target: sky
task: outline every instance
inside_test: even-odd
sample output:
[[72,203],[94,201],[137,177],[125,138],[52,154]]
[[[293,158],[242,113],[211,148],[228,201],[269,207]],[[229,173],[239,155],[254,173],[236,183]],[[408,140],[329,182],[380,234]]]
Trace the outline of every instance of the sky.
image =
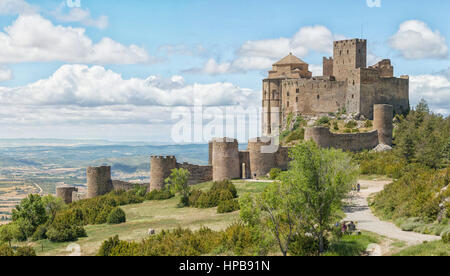
[[[321,0],[313,1],[291,0],[270,1],[262,0],[173,0],[167,1],[109,0],[0,0],[0,138],[70,138],[149,141],[175,143],[206,142],[210,137],[231,136],[244,140],[260,133],[250,125],[260,126],[258,118],[246,120],[245,126],[238,126],[239,118],[233,114],[259,114],[262,81],[272,64],[290,52],[307,62],[315,75],[321,75],[322,56],[331,56],[333,40],[362,37],[368,40],[368,64],[372,65],[383,58],[390,58],[395,66],[395,75],[410,75],[410,96],[413,107],[422,98],[428,102],[434,112],[450,115],[450,71],[449,52],[450,26],[449,21],[450,1],[350,0]],[[191,106],[204,106],[197,111]]]

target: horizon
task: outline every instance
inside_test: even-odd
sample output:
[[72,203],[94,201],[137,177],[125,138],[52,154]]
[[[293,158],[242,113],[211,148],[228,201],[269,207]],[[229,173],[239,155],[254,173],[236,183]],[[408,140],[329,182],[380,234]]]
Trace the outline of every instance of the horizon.
[[[80,1],[78,6],[76,1],[24,0],[0,0],[0,46],[4,50],[0,55],[0,100],[4,106],[0,112],[0,138],[20,139],[34,137],[38,139],[79,139],[178,144],[176,129],[186,115],[195,120],[195,107],[202,106],[201,138],[195,122],[189,121],[191,139],[183,144],[206,143],[210,137],[229,136],[244,141],[261,134],[260,111],[262,81],[273,64],[291,52],[309,64],[314,75],[322,75],[322,57],[332,56],[332,41],[360,37],[368,40],[368,66],[384,58],[390,58],[395,68],[395,76],[410,75],[410,106],[415,107],[421,98],[428,102],[433,112],[448,116],[450,112],[450,71],[448,49],[450,30],[445,15],[450,3],[439,1],[373,1],[369,0],[347,1],[268,1],[242,1],[213,2],[200,0],[163,2],[157,1],[115,1],[114,6],[108,1]],[[227,108],[235,108],[231,133],[222,134],[229,115]],[[255,117],[254,121],[245,119],[243,128],[239,124],[241,111]]]

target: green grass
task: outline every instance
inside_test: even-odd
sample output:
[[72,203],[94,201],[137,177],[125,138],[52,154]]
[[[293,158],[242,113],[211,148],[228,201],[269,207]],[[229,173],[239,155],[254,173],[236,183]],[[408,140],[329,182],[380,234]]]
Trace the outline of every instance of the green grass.
[[369,244],[376,244],[380,242],[380,237],[376,234],[368,232],[362,232],[362,235],[355,235],[345,236],[340,240],[331,244],[329,250],[325,255],[328,256],[360,256],[366,251]]
[[434,241],[436,242],[431,242],[420,244],[421,245],[412,246],[402,250],[398,253],[394,254],[394,256],[450,256],[450,244],[448,243],[446,244],[442,241]]
[[[239,218],[239,212],[235,212],[226,214],[217,214],[217,208],[204,209],[188,208],[176,208],[179,201],[179,196],[171,199],[162,201],[147,201],[141,204],[128,205],[120,207],[125,211],[127,218],[127,222],[122,224],[114,225],[102,224],[104,225],[89,225],[85,227],[88,237],[80,239],[76,242],[81,248],[82,255],[95,255],[102,242],[112,236],[118,235],[121,240],[134,241],[139,241],[146,237],[149,229],[153,229],[158,232],[164,229],[173,229],[179,227],[195,230],[205,226],[214,230],[221,230],[225,229]],[[38,255],[67,255],[71,253],[66,250],[71,243],[54,243],[44,240],[32,244]],[[264,190],[268,183],[264,183],[237,181],[232,181],[236,186],[239,195],[246,193],[257,193]],[[209,182],[194,186],[194,188],[205,190],[209,189],[213,183]]]

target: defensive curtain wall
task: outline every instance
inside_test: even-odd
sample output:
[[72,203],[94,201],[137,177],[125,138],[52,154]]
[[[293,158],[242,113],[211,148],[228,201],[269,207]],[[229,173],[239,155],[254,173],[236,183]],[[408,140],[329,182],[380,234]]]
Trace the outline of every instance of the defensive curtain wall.
[[378,144],[384,144],[390,146],[392,145],[393,127],[393,105],[374,105],[374,131],[366,133],[340,134],[331,133],[328,127],[319,127],[307,128],[305,132],[305,140],[311,140],[315,142],[320,146],[324,148],[334,148],[352,151],[370,150],[375,148]]

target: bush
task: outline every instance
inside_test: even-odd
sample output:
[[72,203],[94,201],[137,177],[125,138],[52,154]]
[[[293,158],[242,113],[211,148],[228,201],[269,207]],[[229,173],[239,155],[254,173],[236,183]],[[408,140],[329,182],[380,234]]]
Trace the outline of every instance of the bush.
[[171,191],[167,189],[162,189],[164,190],[154,190],[149,193],[146,194],[145,199],[148,200],[158,200],[158,201],[162,200],[166,200],[174,197],[175,196]]
[[364,126],[365,128],[369,128],[373,127],[373,125],[372,121],[368,120],[366,120]]
[[26,246],[22,247],[19,247],[17,248],[15,253],[14,256],[21,257],[32,257],[36,256],[36,252],[35,251],[32,247]]
[[334,121],[333,124],[333,128],[336,132],[337,131],[339,130],[339,126],[337,121]]
[[352,130],[347,128],[348,129],[343,130],[345,131],[343,132],[347,134],[352,133]]
[[233,200],[221,201],[218,206],[218,208],[217,212],[220,213],[230,213],[236,211],[238,211],[240,208],[239,202],[235,199]]
[[450,243],[450,234],[448,231],[446,234],[445,232],[442,236],[442,241],[447,244]]
[[331,119],[329,117],[325,116],[323,117],[322,117],[318,120],[316,124],[319,125],[323,125],[328,126],[330,123]]
[[47,235],[46,234],[47,230],[47,226],[45,225],[39,225],[32,237],[32,240],[35,241],[47,239]]
[[358,126],[358,123],[356,121],[352,120],[348,122],[345,124],[346,129],[347,128],[350,129],[352,129]]
[[117,207],[115,208],[114,208],[108,216],[107,221],[108,224],[118,224],[126,222],[126,215],[124,211],[121,208]]
[[7,244],[6,243],[4,244],[0,244],[0,256],[3,257],[9,257],[14,256],[14,252],[12,248]]
[[282,170],[278,168],[272,168],[269,173],[269,178],[272,180],[276,180],[279,176],[281,174]]
[[[305,235],[300,235],[298,234],[294,236],[290,246],[290,253],[295,256],[318,256],[320,251],[319,250],[319,241],[313,237],[312,237]],[[324,249],[327,250],[329,245],[328,240],[324,238]]]
[[83,215],[81,210],[77,209],[70,209],[65,211],[58,213],[54,221],[48,228],[46,234],[49,240],[53,242],[63,242],[76,241],[78,238],[87,236],[86,232],[82,225],[83,219]]
[[203,192],[199,190],[195,190],[191,191],[188,201],[189,201],[189,205],[198,208],[211,208],[216,207],[221,203],[219,202],[228,201],[237,198],[237,190],[234,184],[230,181],[220,181],[218,182],[214,182],[210,190],[206,192]]
[[304,139],[305,130],[304,128],[300,128],[291,132],[285,139],[285,143],[289,143],[293,141],[305,140]]

